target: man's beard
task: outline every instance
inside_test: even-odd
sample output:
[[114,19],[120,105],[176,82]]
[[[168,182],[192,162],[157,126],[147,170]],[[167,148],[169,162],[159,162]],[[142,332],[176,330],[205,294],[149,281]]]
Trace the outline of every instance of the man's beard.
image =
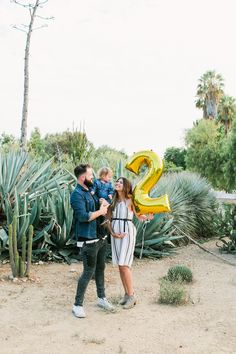
[[88,187],[92,187],[93,186],[93,182],[94,181],[90,180],[85,179],[84,184]]

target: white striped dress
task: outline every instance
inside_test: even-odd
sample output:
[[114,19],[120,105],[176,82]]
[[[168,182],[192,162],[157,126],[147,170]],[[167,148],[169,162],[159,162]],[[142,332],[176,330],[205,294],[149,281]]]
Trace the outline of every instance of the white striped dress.
[[117,202],[114,210],[112,214],[112,228],[114,233],[125,233],[124,238],[119,238],[111,237],[112,257],[113,264],[122,265],[131,267],[133,260],[134,251],[136,239],[136,229],[132,221],[134,213],[128,207],[126,199],[125,201]]

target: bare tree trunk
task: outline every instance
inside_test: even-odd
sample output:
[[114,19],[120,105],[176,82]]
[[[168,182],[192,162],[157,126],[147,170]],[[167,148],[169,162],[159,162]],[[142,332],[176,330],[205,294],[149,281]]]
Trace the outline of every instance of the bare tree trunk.
[[37,9],[39,4],[39,0],[36,0],[35,4],[30,11],[30,22],[29,27],[27,32],[27,36],[25,49],[24,66],[24,85],[23,104],[22,115],[21,128],[20,147],[24,150],[26,150],[27,144],[27,132],[28,114],[29,92],[29,64],[30,46],[31,36],[33,29],[33,25]]

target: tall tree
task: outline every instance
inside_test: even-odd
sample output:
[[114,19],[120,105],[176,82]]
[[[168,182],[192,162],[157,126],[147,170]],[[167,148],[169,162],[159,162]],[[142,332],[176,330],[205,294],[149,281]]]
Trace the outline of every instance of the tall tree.
[[35,19],[38,18],[45,20],[49,20],[53,17],[45,17],[37,15],[38,9],[43,7],[44,4],[48,2],[48,0],[36,0],[33,2],[27,2],[27,3],[16,0],[13,0],[14,3],[27,9],[29,13],[29,25],[12,26],[16,29],[20,30],[26,34],[26,39],[24,61],[24,80],[23,103],[21,124],[21,128],[20,145],[22,149],[26,150],[27,144],[27,133],[28,115],[29,93],[29,60],[30,52],[31,36],[33,31],[47,26],[46,24],[36,27],[34,27]]
[[28,151],[34,155],[36,157],[49,158],[48,152],[45,146],[45,141],[42,137],[39,128],[36,127],[31,133],[31,135],[27,145],[28,149]]
[[224,95],[219,102],[218,113],[217,119],[224,125],[225,131],[225,135],[227,135],[229,131],[232,127],[232,124],[233,122],[236,117],[236,101],[234,97],[226,95]]
[[181,170],[185,170],[186,166],[185,158],[187,150],[183,148],[174,147],[170,147],[168,148],[167,148],[164,154],[164,158],[165,162],[172,162],[175,166],[180,167],[183,169]]
[[68,130],[61,133],[51,134],[47,134],[44,139],[45,150],[50,156],[54,156],[57,161],[63,162],[69,159],[74,166],[81,162],[87,162],[90,158],[94,151],[94,147],[92,143],[88,139],[85,131],[74,129],[76,130],[70,131]]
[[225,160],[224,172],[226,179],[226,190],[236,192],[236,118],[233,122],[231,131],[230,132],[227,137],[228,142],[227,147],[227,154]]
[[[225,143],[222,139],[222,135],[219,128],[219,124],[215,121],[201,119],[197,125],[187,131],[185,139],[186,139],[187,150],[186,161],[187,169],[201,174],[201,176],[205,177],[212,183],[214,187],[219,188],[224,188],[225,184],[225,177],[223,172],[223,168],[225,161],[223,154],[223,148]],[[224,134],[223,137],[224,140]]]
[[224,87],[224,81],[221,75],[222,74],[218,74],[214,71],[208,71],[203,74],[199,81],[197,88],[197,96],[196,107],[203,110],[203,118],[208,119],[216,119],[217,115],[217,110],[219,102],[224,93],[223,89]]
[[2,133],[0,136],[0,150],[3,151],[8,151],[13,148],[19,148],[19,143],[17,139],[12,135],[6,134],[7,133]]

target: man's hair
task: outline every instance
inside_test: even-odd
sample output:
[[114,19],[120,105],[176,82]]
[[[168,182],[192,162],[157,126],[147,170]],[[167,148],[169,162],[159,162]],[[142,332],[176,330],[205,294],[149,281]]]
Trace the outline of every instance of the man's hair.
[[88,164],[81,164],[77,166],[76,166],[74,170],[74,173],[77,179],[83,174],[86,173],[87,169],[92,167]]

